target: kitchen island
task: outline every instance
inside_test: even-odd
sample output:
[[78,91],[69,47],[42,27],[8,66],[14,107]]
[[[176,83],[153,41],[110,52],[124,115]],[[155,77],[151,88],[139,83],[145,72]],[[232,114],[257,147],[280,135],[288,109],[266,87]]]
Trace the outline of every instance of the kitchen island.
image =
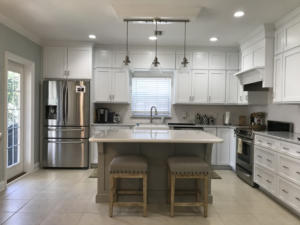
[[[98,146],[98,182],[96,202],[107,202],[109,198],[108,192],[109,190],[109,165],[112,159],[118,155],[138,154],[145,156],[148,160],[148,194],[149,202],[165,202],[167,195],[167,167],[166,162],[168,157],[178,155],[189,155],[201,157],[205,161],[211,165],[211,159],[212,145],[223,141],[222,139],[200,130],[169,130],[139,129],[121,129],[119,130],[110,130],[100,131],[96,133],[90,138],[90,142],[97,142]],[[123,189],[130,189],[140,187],[140,181],[132,182],[127,182],[123,179],[118,185]],[[179,188],[182,187],[186,189],[194,187],[194,183],[190,181],[183,181],[176,184]],[[212,202],[211,187],[211,182],[209,179],[209,201]]]

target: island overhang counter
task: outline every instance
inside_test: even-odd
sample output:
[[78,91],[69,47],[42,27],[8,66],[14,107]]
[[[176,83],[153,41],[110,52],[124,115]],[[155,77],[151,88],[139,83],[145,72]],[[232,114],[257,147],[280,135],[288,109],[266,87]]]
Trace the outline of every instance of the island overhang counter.
[[[96,202],[107,202],[109,199],[109,165],[112,159],[118,155],[126,155],[133,154],[142,155],[146,157],[148,161],[148,196],[149,202],[165,202],[167,195],[167,167],[166,163],[168,157],[178,155],[195,156],[200,157],[211,166],[211,156],[213,144],[222,142],[224,140],[201,130],[159,130],[147,129],[143,130],[137,129],[115,129],[103,131],[95,132],[95,135],[90,138],[90,142],[97,142],[98,148],[98,176]],[[141,186],[140,181],[132,182],[121,180],[118,185],[123,189],[132,189]],[[176,184],[180,188],[194,187],[189,181],[183,182]],[[211,187],[211,182],[209,179],[209,201],[212,202]]]

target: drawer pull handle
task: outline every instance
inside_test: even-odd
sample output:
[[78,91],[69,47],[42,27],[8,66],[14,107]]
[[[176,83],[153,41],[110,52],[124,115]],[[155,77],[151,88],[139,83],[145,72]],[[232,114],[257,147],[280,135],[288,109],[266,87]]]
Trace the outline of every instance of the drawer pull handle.
[[298,197],[294,198],[298,201],[300,201],[300,198]]
[[281,166],[285,169],[289,169],[289,167],[285,166]]
[[257,177],[260,177],[261,179],[261,175],[257,174]]
[[300,154],[300,151],[295,152],[298,154]]
[[299,171],[295,172],[299,175],[300,175],[300,172]]
[[260,155],[258,155],[258,158],[262,158],[262,156]]
[[268,162],[272,162],[272,160],[268,159],[267,160]]
[[261,143],[262,141],[263,140],[259,140],[257,141]]
[[284,189],[282,189],[282,193],[283,192],[288,194],[289,192]]
[[269,183],[273,183],[269,180],[265,180]]
[[286,147],[283,147],[283,149],[289,151],[290,149]]
[[269,142],[267,144],[271,146],[273,144]]

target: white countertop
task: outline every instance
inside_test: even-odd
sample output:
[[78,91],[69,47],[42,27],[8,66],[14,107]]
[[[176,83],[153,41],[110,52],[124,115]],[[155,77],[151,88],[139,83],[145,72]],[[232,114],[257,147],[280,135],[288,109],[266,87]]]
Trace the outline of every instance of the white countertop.
[[115,143],[119,142],[134,143],[216,143],[223,142],[223,139],[217,137],[213,135],[203,131],[199,130],[161,130],[147,129],[143,130],[131,129],[123,129],[118,130],[110,130],[99,132],[90,138],[90,142],[94,142]]
[[289,142],[297,144],[300,144],[300,140],[299,142],[298,137],[300,137],[300,133],[283,132],[277,131],[258,131],[253,133],[264,136],[274,138],[280,140]]

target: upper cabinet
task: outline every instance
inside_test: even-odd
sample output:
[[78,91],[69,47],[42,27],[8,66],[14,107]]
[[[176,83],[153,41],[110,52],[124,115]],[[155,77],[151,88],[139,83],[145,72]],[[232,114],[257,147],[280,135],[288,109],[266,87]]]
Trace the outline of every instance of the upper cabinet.
[[222,69],[220,70],[226,69],[226,53],[222,52],[211,52],[209,55],[209,68],[212,69]]
[[209,67],[209,56],[208,52],[194,52],[192,56],[193,60],[192,63],[193,67],[191,68],[196,69],[208,69]]
[[240,84],[238,78],[235,76],[233,75],[238,71],[234,70],[232,71],[227,71],[226,78],[226,103],[231,104],[236,104],[238,101],[239,90]]
[[299,86],[300,78],[299,74],[300,66],[299,61],[300,63],[300,13],[297,14],[288,15],[276,24],[275,39],[274,72],[274,78],[273,101],[275,103],[286,103],[288,104],[293,103],[300,104],[300,91]]
[[92,79],[92,47],[68,47],[70,48],[62,47],[44,47],[44,58],[43,56],[44,63],[44,78],[56,78],[61,79],[65,78],[72,79]]
[[227,53],[226,62],[226,69],[229,70],[239,70],[239,57],[240,57],[239,53],[233,52],[231,53]]
[[221,104],[226,102],[226,76],[225,71],[221,70],[213,70],[209,72],[209,102],[212,103]]

